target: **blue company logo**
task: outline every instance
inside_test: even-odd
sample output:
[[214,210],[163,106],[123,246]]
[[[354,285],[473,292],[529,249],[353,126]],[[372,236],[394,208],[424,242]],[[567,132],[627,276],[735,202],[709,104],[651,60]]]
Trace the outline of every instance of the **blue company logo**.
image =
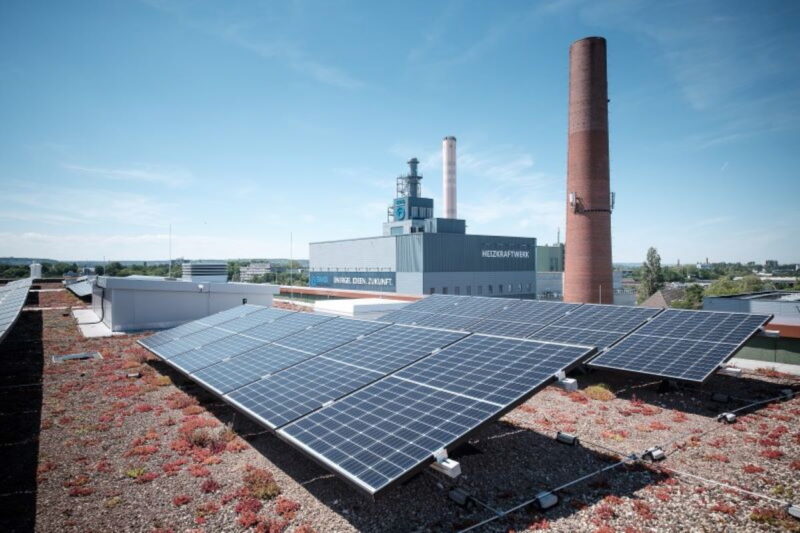
[[405,200],[401,198],[395,200],[395,204],[394,213],[395,220],[401,220],[405,219],[406,214],[405,205]]
[[312,274],[310,281],[311,286],[318,286],[322,285],[322,286],[326,285],[330,283],[330,278],[326,275]]

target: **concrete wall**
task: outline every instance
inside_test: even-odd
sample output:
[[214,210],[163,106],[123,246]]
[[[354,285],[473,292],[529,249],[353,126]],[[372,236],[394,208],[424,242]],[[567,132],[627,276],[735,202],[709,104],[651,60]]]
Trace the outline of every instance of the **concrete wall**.
[[331,270],[351,271],[380,269],[394,271],[396,267],[396,259],[395,236],[311,243],[309,247],[310,265],[312,271]]
[[271,306],[273,297],[279,290],[278,286],[262,284],[224,283],[209,283],[100,277],[94,290],[92,308],[101,317],[101,304],[104,309],[103,322],[113,331],[130,331],[169,328],[219,312],[242,304],[245,297],[250,304]]
[[761,299],[746,299],[722,297],[705,297],[703,303],[703,309],[715,311],[738,312],[761,314],[774,314],[776,319],[780,317],[787,317],[800,318],[800,302],[784,301]]

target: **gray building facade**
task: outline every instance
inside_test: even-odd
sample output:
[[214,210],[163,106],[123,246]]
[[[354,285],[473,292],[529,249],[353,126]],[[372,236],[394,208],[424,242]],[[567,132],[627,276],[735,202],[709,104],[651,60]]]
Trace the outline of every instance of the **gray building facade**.
[[536,292],[536,238],[475,235],[448,233],[411,233],[407,234],[314,243],[310,245],[310,285],[318,287],[394,292],[406,294],[449,294],[495,296],[534,296]]

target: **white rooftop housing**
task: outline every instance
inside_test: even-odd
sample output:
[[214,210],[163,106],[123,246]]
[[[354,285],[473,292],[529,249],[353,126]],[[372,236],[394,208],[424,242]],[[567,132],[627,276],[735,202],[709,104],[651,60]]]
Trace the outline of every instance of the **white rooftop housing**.
[[225,310],[244,303],[266,306],[272,306],[273,296],[280,291],[277,285],[261,284],[200,282],[143,276],[131,277],[115,277],[99,276],[93,288],[92,299],[92,309],[98,320],[114,332],[169,328]]

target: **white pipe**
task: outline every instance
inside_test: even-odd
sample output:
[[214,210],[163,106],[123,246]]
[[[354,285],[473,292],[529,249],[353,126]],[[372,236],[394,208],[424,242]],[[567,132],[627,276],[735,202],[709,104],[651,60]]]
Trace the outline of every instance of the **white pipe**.
[[444,218],[454,219],[457,218],[457,196],[456,173],[456,138],[452,136],[448,136],[443,139],[442,149],[443,161],[443,186]]

